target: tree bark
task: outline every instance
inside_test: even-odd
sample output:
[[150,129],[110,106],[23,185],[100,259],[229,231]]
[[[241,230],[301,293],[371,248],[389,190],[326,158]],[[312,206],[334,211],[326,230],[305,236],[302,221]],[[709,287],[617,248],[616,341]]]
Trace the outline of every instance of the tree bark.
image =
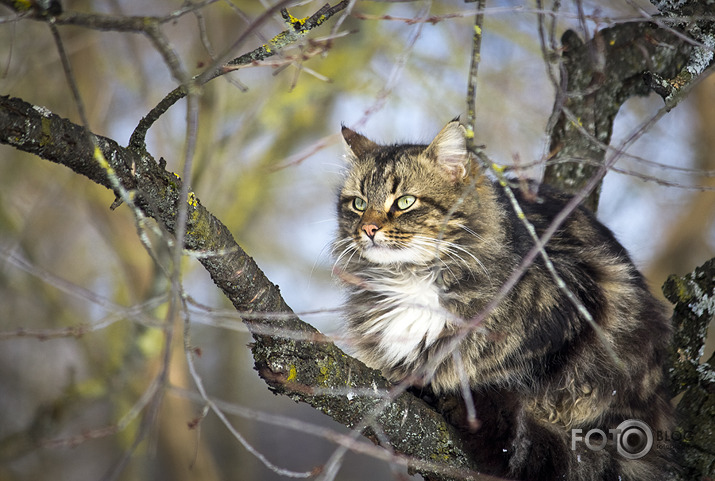
[[[692,46],[675,34],[648,23],[625,23],[599,31],[591,40],[585,43],[571,30],[562,35],[563,52],[560,85],[557,92],[553,113],[557,118],[551,137],[544,182],[572,194],[582,191],[595,176],[603,176],[606,171],[599,172],[608,152],[615,118],[622,104],[631,97],[647,95],[652,91],[643,79],[648,71],[665,78],[672,78],[683,68]],[[600,182],[583,203],[593,211],[597,209],[600,190]],[[610,156],[619,154],[611,151]]]
[[670,352],[670,375],[671,391],[675,394],[684,393],[677,407],[678,428],[671,438],[679,458],[680,471],[675,473],[674,479],[681,481],[700,479],[711,479],[715,474],[715,383],[715,353],[704,363],[702,357],[709,326],[715,315],[715,257],[683,277],[671,275],[663,287],[664,294],[675,306],[673,317],[675,336]]

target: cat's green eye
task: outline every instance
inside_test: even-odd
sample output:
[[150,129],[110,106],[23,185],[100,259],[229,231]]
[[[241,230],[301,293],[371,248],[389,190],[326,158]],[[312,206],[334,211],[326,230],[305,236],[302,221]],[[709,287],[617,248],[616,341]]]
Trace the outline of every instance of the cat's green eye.
[[353,206],[356,210],[361,211],[361,212],[366,210],[367,206],[367,202],[364,199],[357,197],[353,199]]
[[405,210],[412,206],[415,202],[416,201],[416,197],[411,195],[406,195],[397,199],[396,204],[397,208],[401,210]]

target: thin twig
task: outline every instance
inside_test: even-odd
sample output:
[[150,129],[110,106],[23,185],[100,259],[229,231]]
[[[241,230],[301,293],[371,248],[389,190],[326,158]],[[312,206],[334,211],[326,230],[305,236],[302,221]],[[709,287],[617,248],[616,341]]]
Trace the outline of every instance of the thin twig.
[[[544,152],[541,159],[547,159],[548,155],[549,145],[552,134],[567,98],[566,86],[567,76],[562,73],[560,82],[552,66],[554,57],[558,48],[556,43],[555,34],[557,22],[556,10],[560,7],[560,0],[554,0],[552,12],[549,15],[551,21],[551,25],[549,29],[549,43],[547,47],[546,32],[546,28],[544,24],[544,16],[547,14],[539,14],[537,18],[538,24],[539,41],[545,68],[548,78],[554,88],[555,95],[554,106],[545,129]],[[537,0],[537,5],[542,8],[542,0]],[[563,67],[559,63],[559,69]]]
[[[414,49],[415,44],[422,34],[423,24],[418,23],[412,31],[408,39],[405,47],[398,57],[390,72],[387,80],[384,86],[378,93],[374,101],[363,113],[362,117],[352,125],[357,129],[366,124],[371,116],[383,108],[389,96],[397,85],[401,75],[405,68],[408,60]],[[417,18],[424,16],[430,11],[431,1],[425,3],[424,8],[418,13]]]
[[477,90],[478,70],[481,59],[481,52],[482,32],[483,28],[485,0],[477,0],[477,11],[475,17],[472,38],[472,52],[470,68],[468,76],[467,105],[466,134],[467,147],[469,151],[474,151],[478,150],[474,143],[474,137],[476,129],[476,113],[477,109],[476,96]]
[[[412,467],[439,472],[452,476],[457,479],[475,479],[481,481],[496,481],[498,479],[481,474],[476,477],[474,472],[448,468],[437,462],[432,462],[398,454],[355,437],[349,434],[345,434],[324,426],[308,422],[292,417],[273,413],[269,413],[211,397],[208,400],[222,412],[269,425],[287,429],[314,436],[345,447],[351,451],[369,456],[377,460],[381,460],[397,466]],[[173,386],[169,388],[173,393],[205,406],[206,400],[201,394],[178,387]]]
[[[229,60],[235,51],[259,26],[271,18],[278,11],[291,4],[292,0],[282,0],[264,11],[258,18],[247,27],[228,49],[214,60],[201,74],[194,76],[191,80],[190,85],[200,87],[208,82],[233,70],[238,66],[247,64],[265,59],[274,55],[281,49],[298,41],[311,30],[321,25],[336,13],[342,10],[347,6],[348,2],[344,0],[332,7],[328,3],[311,16],[291,24],[291,27],[275,36],[266,44],[238,57]],[[130,144],[134,149],[144,150],[146,133],[156,120],[160,117],[174,104],[188,94],[188,85],[183,83],[165,97],[139,122],[130,139]]]
[[195,350],[191,346],[191,328],[190,330],[191,323],[186,303],[182,301],[184,305],[184,350],[190,374],[199,392],[201,398],[220,420],[237,441],[250,453],[265,465],[265,466],[279,475],[294,478],[307,478],[314,474],[310,471],[306,472],[298,472],[285,469],[278,466],[269,461],[266,457],[250,444],[245,438],[230,422],[223,412],[209,396],[194,363]]
[[73,72],[60,35],[54,22],[50,21],[48,24],[58,51],[65,77],[72,94],[73,99],[77,108],[80,120],[87,131],[90,131],[89,123],[81,96],[75,80]]
[[[138,224],[145,218],[143,214],[132,202],[129,193],[124,190],[120,182],[102,154],[95,137],[90,134],[91,131],[82,100],[67,56],[60,36],[54,23],[50,20],[48,23],[59,52],[64,71],[81,119],[90,140],[94,145],[94,157],[105,169],[110,180],[115,185],[115,192],[121,192],[131,206]],[[163,397],[164,390],[151,388],[131,412],[131,420],[146,408],[142,422],[132,444],[118,461],[110,467],[102,480],[109,481],[115,480],[125,468],[134,452],[155,424]],[[177,303],[171,295],[164,332],[164,343],[161,369],[152,386],[164,386],[168,378],[170,355],[173,336],[173,324]],[[182,82],[187,75],[173,49],[158,28],[151,28],[147,32],[157,48],[161,52],[175,77]],[[176,254],[172,279],[172,287],[177,285],[179,277],[180,261],[183,245],[183,229],[177,232],[178,241],[173,249]],[[184,202],[179,208],[179,229],[185,227],[186,206]],[[184,214],[184,222],[182,225],[181,216],[182,206]],[[182,189],[188,189],[188,183],[182,183]]]

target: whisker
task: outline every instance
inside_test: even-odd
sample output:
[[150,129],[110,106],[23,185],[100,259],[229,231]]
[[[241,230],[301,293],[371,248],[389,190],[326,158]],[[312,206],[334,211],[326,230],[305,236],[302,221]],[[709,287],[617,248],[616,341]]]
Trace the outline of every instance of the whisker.
[[471,258],[481,269],[487,278],[491,281],[491,276],[482,261],[475,255],[464,247],[449,241],[442,239],[439,240],[424,236],[417,235],[413,237],[413,241],[420,245],[427,244],[434,248],[438,253],[447,255],[453,260],[458,263],[460,263],[466,267],[468,271],[474,275],[471,264],[465,259],[457,253],[462,252]]
[[449,243],[448,246],[451,248],[464,253],[471,257],[481,268],[485,274],[487,278],[491,278],[490,277],[489,273],[482,261],[472,253],[463,247],[453,243]]
[[[418,249],[428,254],[433,253],[431,254],[437,253],[436,259],[455,277],[457,277],[452,270],[449,265],[445,261],[440,254],[438,246],[434,239],[422,236],[415,236],[412,243],[413,247]],[[454,260],[452,256],[449,252],[445,252],[448,256]]]
[[458,224],[459,227],[468,233],[476,238],[481,241],[484,241],[484,238],[469,227],[465,225],[461,224]]
[[[347,266],[354,255],[357,251],[357,246],[351,239],[347,239],[347,242],[342,242],[350,244],[340,252],[340,253],[337,257],[334,263],[334,268],[336,268],[347,254],[351,253],[349,258],[344,263],[345,266]],[[339,242],[335,244],[339,244]]]

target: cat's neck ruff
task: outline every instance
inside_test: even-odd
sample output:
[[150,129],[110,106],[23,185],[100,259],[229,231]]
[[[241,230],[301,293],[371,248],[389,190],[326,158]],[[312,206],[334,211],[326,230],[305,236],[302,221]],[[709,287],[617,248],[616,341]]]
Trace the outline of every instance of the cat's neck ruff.
[[441,274],[437,269],[421,266],[392,265],[394,266],[377,266],[366,269],[360,274],[364,279],[360,289],[375,294],[375,303],[371,306],[366,306],[369,320],[360,326],[361,334],[375,337],[378,341],[378,353],[372,354],[379,359],[379,365],[395,366],[402,363],[412,363],[430,346],[438,340],[446,327],[455,323],[456,319],[440,304],[440,295],[441,289],[437,280]]

